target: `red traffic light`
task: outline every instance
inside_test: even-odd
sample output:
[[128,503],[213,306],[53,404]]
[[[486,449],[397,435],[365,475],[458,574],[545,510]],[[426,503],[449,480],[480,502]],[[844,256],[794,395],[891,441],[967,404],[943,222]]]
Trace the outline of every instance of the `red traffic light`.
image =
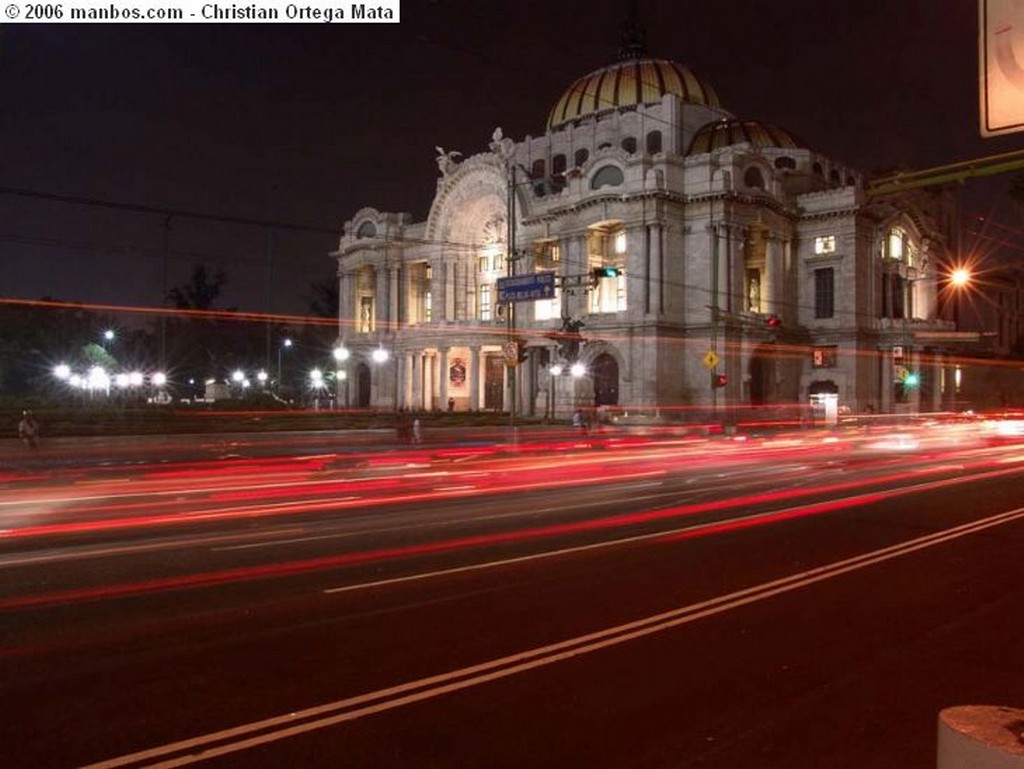
[[778,328],[781,324],[781,320],[777,315],[772,314],[767,317],[765,321],[767,327],[772,328]]
[[727,386],[728,382],[728,375],[720,373],[714,375],[713,383],[715,388],[721,388]]

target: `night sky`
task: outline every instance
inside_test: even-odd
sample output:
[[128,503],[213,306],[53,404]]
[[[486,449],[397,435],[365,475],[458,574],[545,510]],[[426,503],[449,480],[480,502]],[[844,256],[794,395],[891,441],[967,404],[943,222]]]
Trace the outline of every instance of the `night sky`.
[[[306,313],[311,283],[331,279],[335,267],[328,257],[344,222],[364,205],[426,217],[437,177],[434,146],[469,154],[484,151],[496,125],[515,138],[542,134],[549,109],[573,80],[616,59],[626,0],[485,2],[405,0],[398,25],[8,25],[0,27],[0,140],[0,187],[138,206],[309,226],[312,232],[263,228],[0,194],[1,296],[160,305],[163,288],[163,242],[167,237],[168,285],[181,284],[197,262],[227,270],[228,285],[220,305],[258,311]],[[973,0],[866,0],[853,4],[827,0],[749,0],[713,3],[639,1],[650,53],[685,63],[712,83],[723,105],[738,116],[783,126],[821,152],[867,172],[897,166],[923,168],[1022,148],[1024,135],[982,140],[978,130],[977,3]],[[990,202],[1009,180],[1001,178],[970,199],[980,214],[993,214]]]

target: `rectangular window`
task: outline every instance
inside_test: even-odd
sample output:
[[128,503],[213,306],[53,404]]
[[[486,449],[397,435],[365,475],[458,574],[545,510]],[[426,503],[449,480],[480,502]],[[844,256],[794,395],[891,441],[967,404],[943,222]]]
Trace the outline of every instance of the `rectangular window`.
[[815,287],[815,318],[821,319],[834,317],[834,268],[822,268],[814,271]]
[[627,297],[626,290],[627,278],[621,268],[618,275],[598,278],[595,286],[589,291],[590,301],[590,312],[594,314],[620,312],[627,309]]
[[814,253],[818,255],[834,253],[836,249],[836,239],[834,235],[829,235],[825,236],[819,236],[815,238],[814,245]]
[[834,368],[837,364],[837,349],[834,345],[827,347],[816,347],[812,348],[812,368]]
[[561,306],[560,289],[556,286],[554,297],[551,299],[539,300],[534,303],[534,316],[535,320],[549,320],[559,318],[561,314],[560,310]]
[[491,320],[493,315],[492,304],[492,286],[488,284],[480,285],[479,292],[479,316],[481,320]]

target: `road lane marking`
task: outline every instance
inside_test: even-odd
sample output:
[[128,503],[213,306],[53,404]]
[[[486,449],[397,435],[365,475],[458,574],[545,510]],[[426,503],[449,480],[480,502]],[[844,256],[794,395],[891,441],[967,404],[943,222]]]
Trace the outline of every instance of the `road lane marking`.
[[988,529],[1024,519],[1024,506],[999,514],[723,595],[630,622],[486,662],[279,716],[273,717],[88,765],[82,769],[115,769],[128,766],[145,766],[151,769],[174,769],[207,760],[437,697],[622,644],[790,592]]

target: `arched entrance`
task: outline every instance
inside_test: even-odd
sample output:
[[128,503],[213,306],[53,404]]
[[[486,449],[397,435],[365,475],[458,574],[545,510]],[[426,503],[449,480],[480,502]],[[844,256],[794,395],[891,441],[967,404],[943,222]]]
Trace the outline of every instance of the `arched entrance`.
[[360,363],[357,367],[355,372],[356,388],[355,406],[361,408],[367,408],[370,406],[371,394],[371,374],[369,366],[364,363]]
[[603,353],[594,360],[591,366],[594,385],[594,406],[600,406],[619,405],[619,370],[618,363],[612,355]]

